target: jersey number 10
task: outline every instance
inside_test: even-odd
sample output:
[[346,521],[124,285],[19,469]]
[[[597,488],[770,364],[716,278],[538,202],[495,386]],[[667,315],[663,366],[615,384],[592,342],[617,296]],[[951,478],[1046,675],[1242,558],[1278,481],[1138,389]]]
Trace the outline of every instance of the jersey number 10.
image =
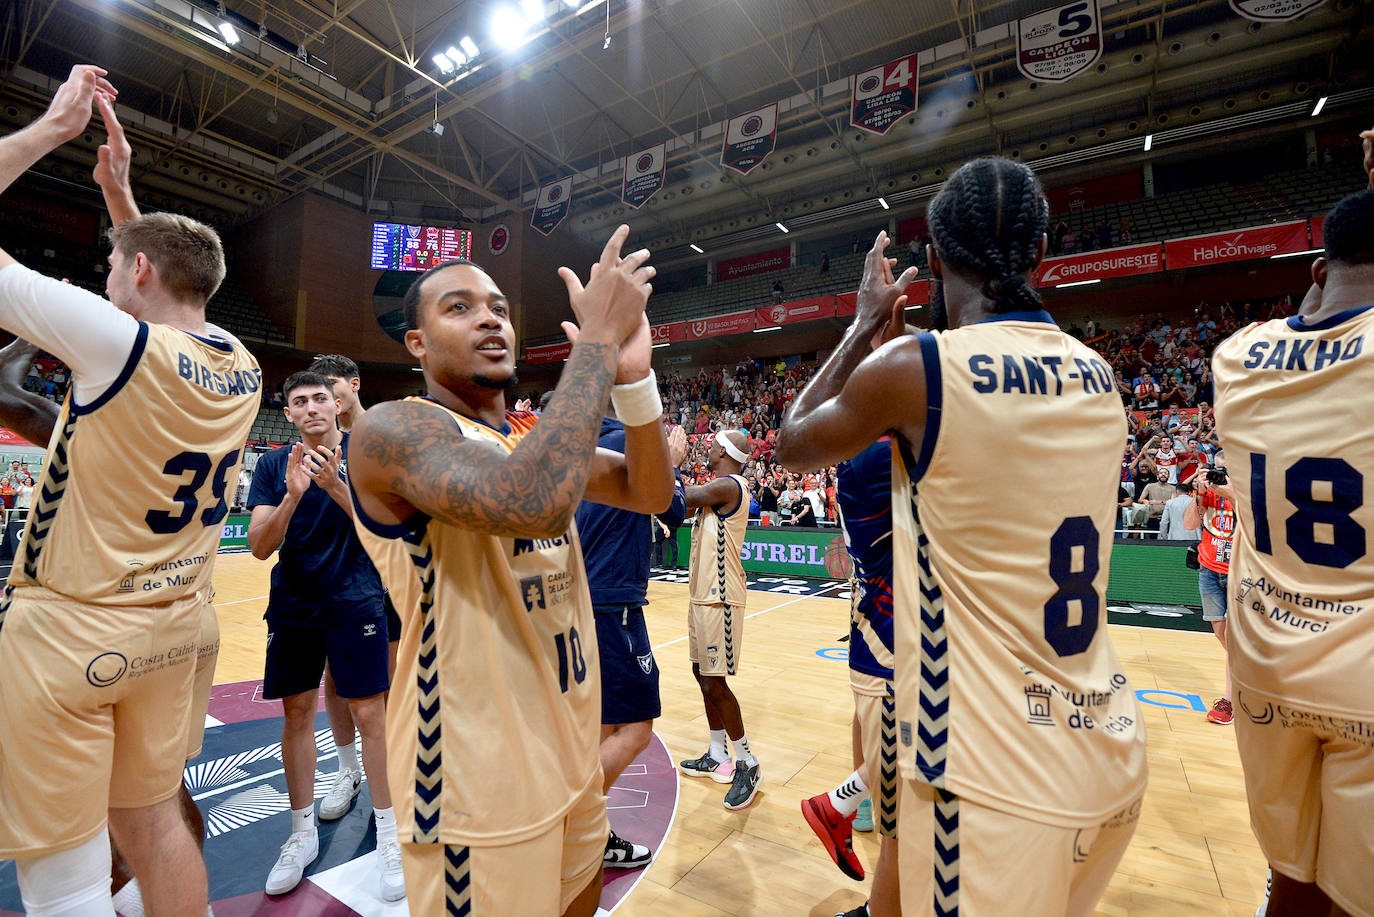
[[172,500],[181,507],[176,514],[162,510],[149,510],[145,516],[145,521],[151,531],[161,535],[175,534],[190,525],[200,509],[199,493],[214,468],[211,498],[216,502],[199,513],[199,523],[206,528],[221,523],[227,514],[228,507],[224,497],[228,484],[228,477],[239,459],[239,450],[234,450],[222,458],[216,467],[210,456],[203,453],[183,452],[168,460],[163,469],[164,474],[178,479],[190,472],[190,480],[180,484],[172,495]]

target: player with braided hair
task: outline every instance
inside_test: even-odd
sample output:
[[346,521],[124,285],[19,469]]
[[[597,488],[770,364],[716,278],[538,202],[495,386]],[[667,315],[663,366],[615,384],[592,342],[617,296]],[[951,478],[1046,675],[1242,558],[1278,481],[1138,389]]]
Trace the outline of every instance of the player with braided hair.
[[[979,159],[953,174],[929,206],[929,257],[939,308],[936,333],[898,336],[869,354],[869,342],[880,329],[903,321],[904,290],[916,271],[895,278],[882,232],[867,257],[853,325],[785,417],[774,454],[791,469],[815,468],[852,458],[890,430],[894,437],[892,530],[901,912],[905,915],[1091,914],[1134,832],[1146,778],[1144,734],[1135,698],[1103,625],[1121,445],[1127,433],[1110,369],[1094,352],[1061,331],[1041,306],[1029,278],[1046,251],[1047,202],[1031,169],[1005,159]],[[1041,434],[1048,426],[1062,432],[1051,442]],[[1051,464],[1058,473],[1047,478],[1035,470]]]

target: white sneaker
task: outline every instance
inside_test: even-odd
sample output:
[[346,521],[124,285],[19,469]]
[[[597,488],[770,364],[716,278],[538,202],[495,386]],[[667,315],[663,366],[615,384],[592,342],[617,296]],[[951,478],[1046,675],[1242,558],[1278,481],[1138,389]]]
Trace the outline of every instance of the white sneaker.
[[380,893],[383,900],[391,902],[400,900],[406,896],[400,846],[397,840],[378,840],[377,851],[380,879]]
[[270,895],[282,895],[294,889],[302,879],[305,868],[315,860],[319,851],[318,831],[312,830],[292,833],[281,848],[281,852],[266,881],[265,892]]
[[335,782],[319,805],[319,820],[324,821],[332,821],[340,818],[348,812],[355,798],[359,795],[362,779],[360,772],[350,770],[340,770],[337,775]]

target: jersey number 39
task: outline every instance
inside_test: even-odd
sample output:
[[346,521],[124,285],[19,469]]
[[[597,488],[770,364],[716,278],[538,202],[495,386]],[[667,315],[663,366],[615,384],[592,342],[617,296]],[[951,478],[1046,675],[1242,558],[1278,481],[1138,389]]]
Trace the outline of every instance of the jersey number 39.
[[228,484],[228,476],[238,462],[239,450],[234,450],[223,457],[217,464],[205,453],[183,452],[170,459],[163,467],[163,474],[179,479],[190,473],[190,479],[182,482],[173,493],[171,500],[180,507],[176,513],[160,510],[149,510],[145,516],[145,521],[151,531],[162,536],[179,532],[195,521],[200,508],[199,493],[214,470],[210,497],[214,502],[198,514],[200,526],[208,527],[220,524],[227,514],[228,507],[224,497]]

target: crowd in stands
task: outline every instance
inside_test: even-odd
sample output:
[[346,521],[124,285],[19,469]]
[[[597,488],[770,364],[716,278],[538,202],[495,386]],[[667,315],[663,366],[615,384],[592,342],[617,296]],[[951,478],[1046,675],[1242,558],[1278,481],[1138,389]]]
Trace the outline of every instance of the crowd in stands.
[[1132,244],[1134,240],[1130,222],[1124,219],[1114,228],[1104,219],[1099,220],[1095,227],[1086,224],[1076,231],[1065,218],[1061,217],[1056,222],[1049,236],[1049,254],[1054,255],[1065,255],[1104,249]]

